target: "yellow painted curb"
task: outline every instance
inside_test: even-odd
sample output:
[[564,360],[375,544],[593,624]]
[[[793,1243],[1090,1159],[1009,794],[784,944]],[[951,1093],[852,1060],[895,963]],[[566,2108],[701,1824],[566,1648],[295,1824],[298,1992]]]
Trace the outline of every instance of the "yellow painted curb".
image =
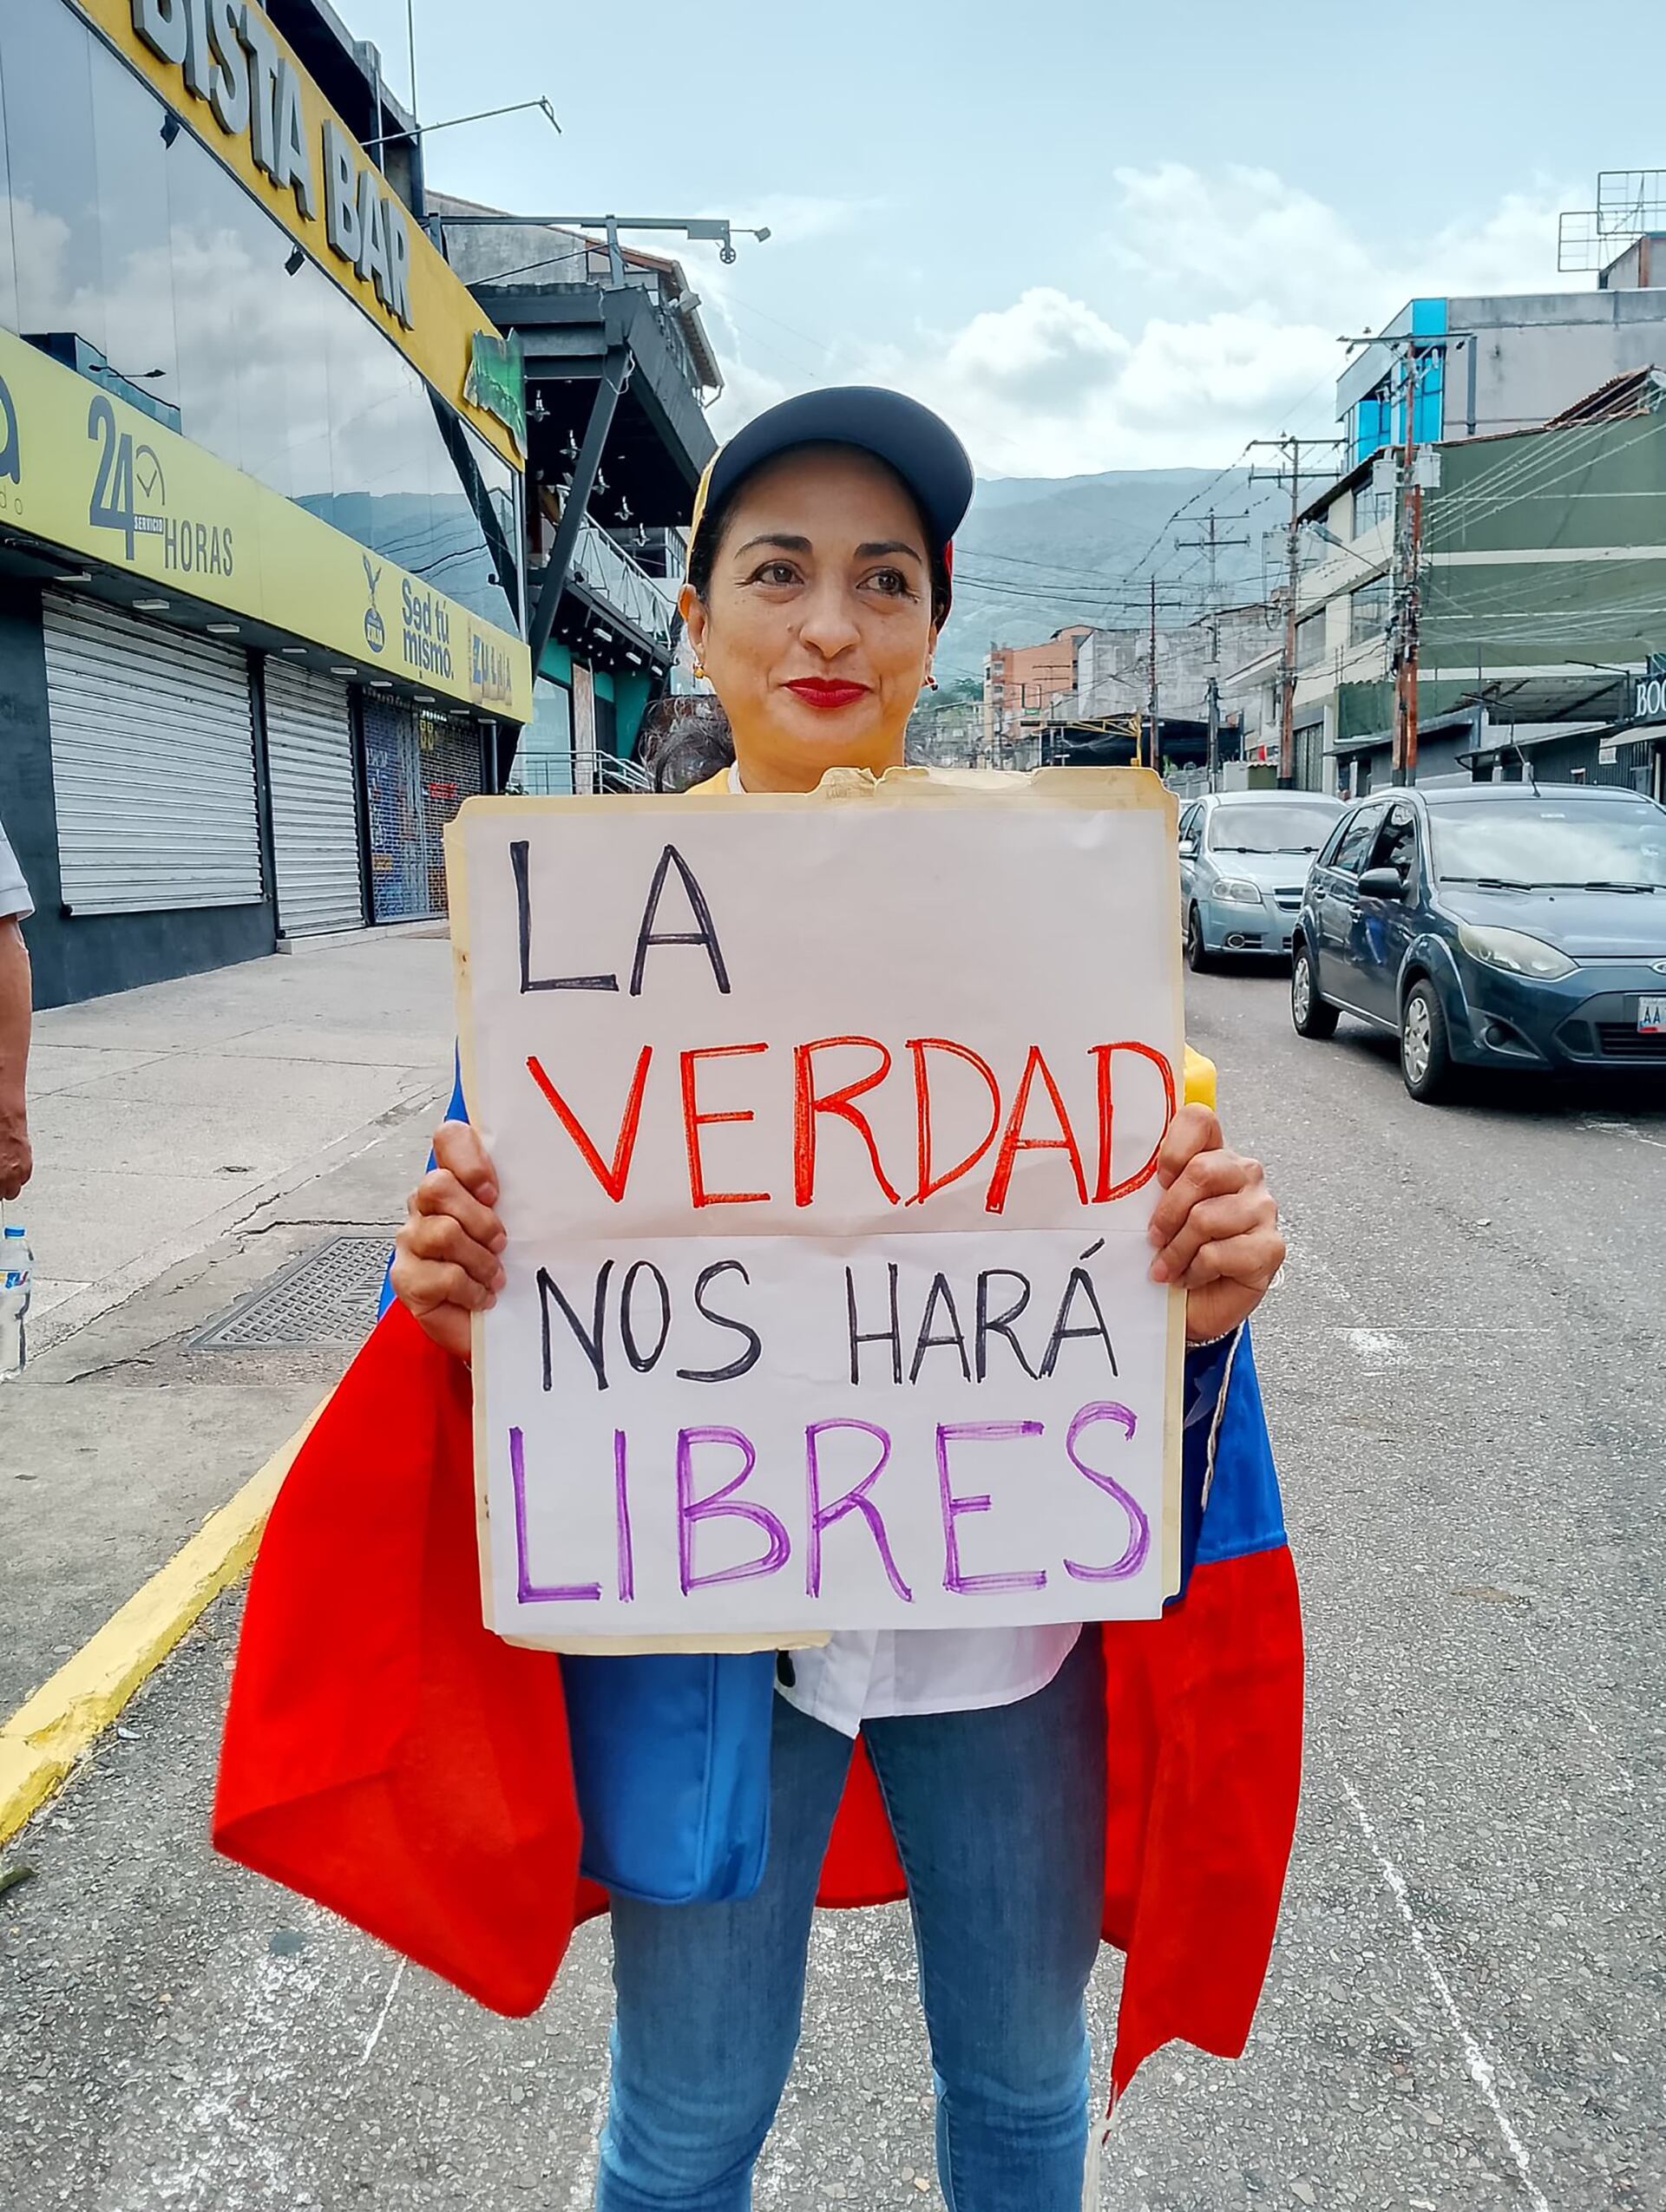
[[113,1723],[134,1694],[218,1595],[241,1574],[254,1556],[268,1511],[302,1443],[323,1410],[321,1405],[285,1445],[69,1659],[0,1727],[0,1845],[10,1839],[59,1788],[85,1750]]

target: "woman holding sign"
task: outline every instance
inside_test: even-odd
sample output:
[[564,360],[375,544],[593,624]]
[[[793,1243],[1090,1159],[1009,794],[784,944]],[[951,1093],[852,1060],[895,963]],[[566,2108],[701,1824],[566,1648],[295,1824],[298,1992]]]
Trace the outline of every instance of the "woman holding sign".
[[[1085,1993],[1105,1917],[1106,1790],[1105,1671],[1099,1634],[1053,1626],[844,1635],[783,1663],[772,1752],[772,1840],[762,1887],[739,1902],[657,1907],[616,1895],[612,1905],[618,2008],[611,2106],[600,2153],[601,2212],[740,2212],[797,2039],[811,1910],[858,1732],[873,1764],[907,1875],[938,2089],[940,2177],[954,2212],[1072,2212],[1081,2200],[1091,2105]],[[972,468],[947,426],[910,400],[881,390],[808,394],[769,411],[720,453],[702,490],[682,607],[690,637],[732,730],[733,764],[705,787],[735,792],[808,792],[835,766],[883,772],[902,762],[906,724],[930,670],[951,592],[951,541],[972,495]],[[1151,1229],[1153,1278],[1186,1289],[1188,1337],[1209,1365],[1258,1304],[1284,1257],[1276,1210],[1258,1165],[1226,1149],[1213,1112],[1187,1106],[1169,1128]],[[463,1358],[473,1312],[494,1300],[505,1238],[490,1162],[468,1126],[449,1122],[436,1137],[436,1166],[415,1194],[393,1273],[398,1295],[431,1338]]]
[[[600,2151],[600,2212],[741,2212],[797,2046],[813,1907],[908,1896],[936,2083],[939,2176],[951,2212],[1073,2212],[1082,2201],[1092,2103],[1085,1993],[1102,1937],[1127,1952],[1112,2085],[1176,2036],[1228,2056],[1242,2050],[1265,1970],[1293,1827],[1300,1753],[1300,1620],[1244,1325],[1278,1271],[1285,1249],[1260,1167],[1227,1149],[1213,1110],[1195,1103],[1174,1114],[1158,1154],[1150,1273],[1185,1294],[1188,1345],[1181,1594],[1158,1620],[846,1633],[779,1662],[752,1659],[770,1842],[757,1880],[669,1905],[610,1888],[617,2001],[611,2101]],[[468,1358],[472,1318],[495,1300],[508,1235],[491,1161],[466,1122],[447,1122],[400,1234],[391,1280],[399,1298],[326,1412],[279,1503],[252,1588],[216,1808],[220,1848],[330,1904],[507,2012],[540,2003],[574,1920],[605,1899],[574,1879],[587,1801],[568,1779],[580,1731],[548,1654],[515,1651],[482,1629],[473,1571]],[[899,394],[853,389],[803,395],[762,416],[718,455],[698,500],[683,614],[732,734],[733,759],[705,788],[734,794],[810,792],[830,768],[895,769],[951,601],[951,542],[972,496],[971,464],[946,425]],[[381,1602],[338,1623],[314,1593],[352,1545],[374,1556]],[[371,1728],[341,1728],[329,1704],[344,1668],[387,1688]],[[665,1827],[682,1814],[663,1797],[649,1811]],[[585,1661],[604,1671],[679,1662]]]

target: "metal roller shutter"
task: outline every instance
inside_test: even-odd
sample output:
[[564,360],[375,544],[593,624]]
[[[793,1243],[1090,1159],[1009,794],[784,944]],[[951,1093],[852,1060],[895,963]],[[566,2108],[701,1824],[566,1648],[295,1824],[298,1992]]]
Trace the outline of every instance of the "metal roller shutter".
[[273,658],[266,664],[264,693],[279,925],[286,936],[362,926],[364,921],[350,696],[343,684]]
[[484,756],[480,730],[471,723],[461,726],[447,717],[414,715],[410,710],[372,695],[365,697],[363,715],[374,920],[380,923],[440,916],[448,912],[443,830],[466,798],[484,790]]
[[63,902],[73,914],[114,913],[253,903],[263,896],[254,769],[251,693],[246,654],[185,632],[133,620],[93,602],[47,596],[43,604],[48,697]]

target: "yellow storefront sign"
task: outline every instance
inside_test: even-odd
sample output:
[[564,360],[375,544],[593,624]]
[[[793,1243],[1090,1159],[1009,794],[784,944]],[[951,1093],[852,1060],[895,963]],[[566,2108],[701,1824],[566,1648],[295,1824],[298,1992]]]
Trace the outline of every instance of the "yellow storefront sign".
[[364,309],[387,338],[515,468],[525,466],[507,425],[465,396],[476,331],[499,336],[468,290],[387,186],[380,173],[253,0],[73,0],[83,13],[327,274]]
[[425,583],[10,333],[0,330],[0,531],[24,533],[325,647],[358,664],[522,723],[530,718],[532,683],[528,645]]

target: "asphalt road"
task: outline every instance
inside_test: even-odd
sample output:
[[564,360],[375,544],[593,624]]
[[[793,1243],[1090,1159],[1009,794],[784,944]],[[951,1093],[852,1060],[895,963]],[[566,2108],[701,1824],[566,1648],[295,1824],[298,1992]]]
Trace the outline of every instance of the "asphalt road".
[[[1127,2212],[1294,2205],[1454,2212],[1666,2206],[1666,1908],[1662,1838],[1665,1392],[1661,1390],[1666,1098],[1492,1096],[1454,1110],[1410,1103],[1388,1050],[1348,1024],[1333,1044],[1302,1044],[1289,1030],[1282,978],[1212,977],[1192,985],[1192,1039],[1219,1060],[1229,1130],[1265,1159],[1290,1221],[1293,1260],[1258,1339],[1309,1614],[1312,1724],[1303,1814],[1279,1948],[1250,2056],[1233,2068],[1173,2050],[1149,2066],[1125,2109],[1103,2177],[1103,2205]],[[589,2203],[607,2009],[605,1931],[591,1928],[542,2018],[505,2025],[312,1911],[211,1858],[204,1829],[236,1610],[213,1613],[8,1862],[36,1871],[0,1901],[0,2201],[10,2212],[253,2212],[253,2208],[578,2212]],[[840,2202],[867,2209],[934,2202],[928,2080],[904,1918],[895,1912],[829,1918],[817,1930],[802,2056],[757,2189],[763,2212]],[[1118,1967],[1105,1957],[1095,2005],[1108,2021]]]

